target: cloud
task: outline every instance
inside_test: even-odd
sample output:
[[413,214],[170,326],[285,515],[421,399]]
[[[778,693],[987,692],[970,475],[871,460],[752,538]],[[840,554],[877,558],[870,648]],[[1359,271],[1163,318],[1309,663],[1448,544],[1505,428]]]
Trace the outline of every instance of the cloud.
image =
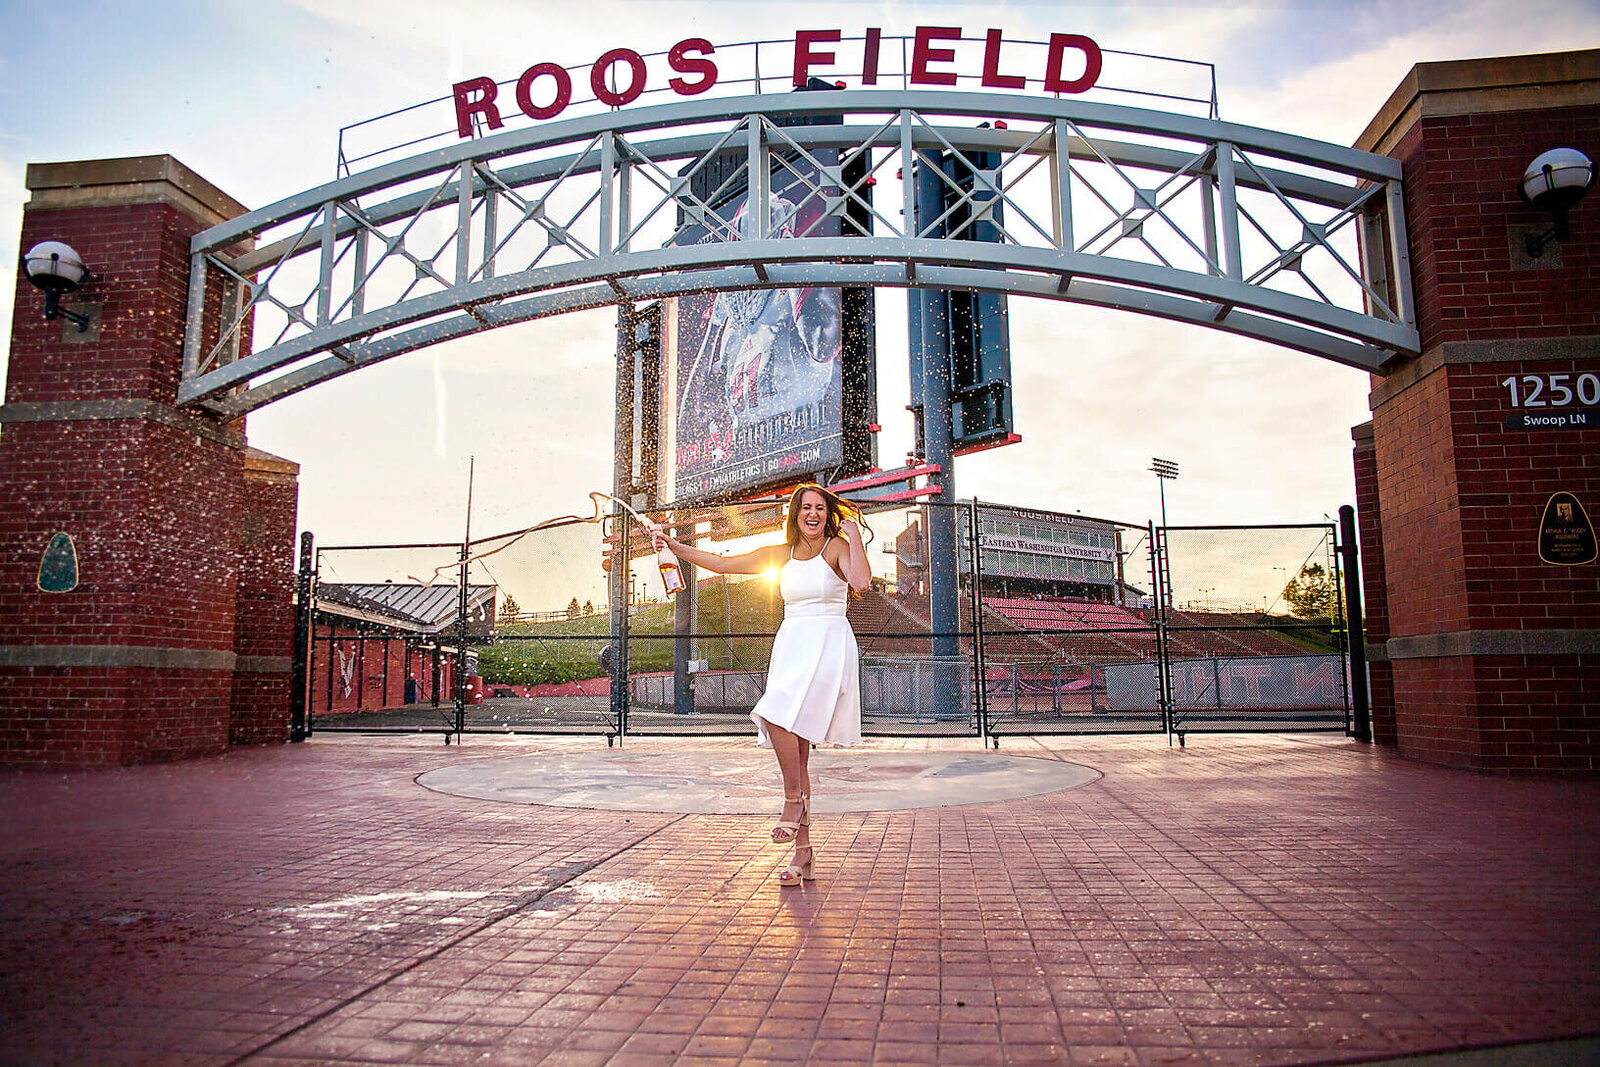
[[[1251,124],[1281,128],[1289,120],[1295,130],[1333,143],[1352,144],[1414,64],[1551,51],[1576,47],[1578,42],[1600,40],[1600,7],[1568,0],[1535,0],[1513,4],[1497,0],[1480,0],[1476,3],[1436,3],[1408,8],[1405,19],[1397,19],[1387,6],[1360,8],[1349,14],[1351,47],[1332,50],[1327,59],[1283,69],[1279,79],[1247,93],[1228,91],[1224,116]],[[1230,69],[1243,72],[1250,68],[1239,63]]]

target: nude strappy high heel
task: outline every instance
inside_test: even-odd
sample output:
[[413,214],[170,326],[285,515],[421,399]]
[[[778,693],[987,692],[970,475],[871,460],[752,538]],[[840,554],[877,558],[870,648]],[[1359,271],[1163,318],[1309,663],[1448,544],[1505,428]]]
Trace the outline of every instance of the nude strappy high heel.
[[[801,885],[804,880],[814,880],[813,866],[816,852],[815,846],[804,846],[808,854],[803,863],[793,859],[790,864],[778,872],[777,879],[780,886],[789,887]],[[795,857],[801,849],[796,848]]]
[[786,796],[785,803],[799,803],[800,811],[795,820],[780,820],[775,826],[772,832],[772,840],[776,843],[785,843],[793,840],[797,837],[799,829],[809,825],[808,793],[792,797]]

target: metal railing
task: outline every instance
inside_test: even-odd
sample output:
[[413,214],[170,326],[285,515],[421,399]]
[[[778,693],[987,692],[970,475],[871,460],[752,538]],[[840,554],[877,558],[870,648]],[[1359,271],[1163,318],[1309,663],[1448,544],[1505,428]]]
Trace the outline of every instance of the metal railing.
[[[1210,119],[1220,119],[1215,66],[1210,62],[1102,47],[1103,73],[1084,98],[1180,110]],[[451,146],[461,140],[453,93],[399,108],[340,127],[337,138],[336,179],[423,151]],[[786,94],[792,91],[793,38],[745,41],[714,46],[718,77],[709,92],[717,96]],[[877,37],[876,63],[868,81],[861,63],[850,64],[848,56],[864,55],[865,36],[841,37],[835,50],[841,62],[827,66],[827,79],[910,90],[913,37],[894,35]],[[1043,78],[1034,74],[1049,43],[1002,37],[1007,59],[1024,83],[1015,92],[1040,94]],[[632,104],[642,106],[675,98],[668,85],[670,50],[640,54],[653,78]],[[574,100],[561,114],[569,118],[611,111],[611,107],[591,96]],[[593,63],[562,68],[575,88],[589,84]],[[940,40],[951,48],[987,46],[986,36]],[[518,76],[495,82],[502,100],[512,100]],[[981,87],[982,75],[956,72],[956,87]],[[474,114],[473,136],[482,137],[491,132],[480,115]]]

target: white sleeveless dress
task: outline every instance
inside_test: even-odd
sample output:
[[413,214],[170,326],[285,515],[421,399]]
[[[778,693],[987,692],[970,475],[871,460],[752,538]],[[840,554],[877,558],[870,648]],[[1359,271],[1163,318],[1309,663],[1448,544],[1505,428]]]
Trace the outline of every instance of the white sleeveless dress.
[[860,686],[858,646],[846,615],[848,586],[820,554],[807,560],[791,559],[781,568],[780,589],[785,607],[784,619],[773,642],[765,692],[750,713],[758,729],[760,747],[771,747],[766,724],[774,724],[818,744],[853,745],[860,741]]

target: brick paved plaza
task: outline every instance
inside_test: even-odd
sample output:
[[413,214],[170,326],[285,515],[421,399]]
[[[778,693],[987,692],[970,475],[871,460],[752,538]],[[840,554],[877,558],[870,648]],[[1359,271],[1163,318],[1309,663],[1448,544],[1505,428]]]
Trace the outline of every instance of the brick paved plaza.
[[[1600,1034],[1600,782],[1489,777],[1413,763],[1336,737],[1192,736],[1186,750],[1157,738],[1009,739],[1000,755],[1079,763],[1102,777],[1032,798],[969,805],[953,783],[943,806],[819,815],[819,879],[802,890],[780,890],[771,876],[786,854],[766,839],[771,816],[601,810],[464,798],[417,785],[419,774],[477,763],[607,753],[599,740],[394,738],[348,736],[176,764],[4,778],[0,1062],[11,1064],[214,1064],[1229,1063],[1335,1063]],[[674,767],[749,763],[749,740],[632,739],[627,760],[655,752]],[[868,754],[883,753],[985,756],[976,741],[872,741]],[[1592,1062],[1600,1043],[1590,1040],[1522,1050],[1526,1062]],[[820,749],[813,764],[848,776],[855,754]]]

